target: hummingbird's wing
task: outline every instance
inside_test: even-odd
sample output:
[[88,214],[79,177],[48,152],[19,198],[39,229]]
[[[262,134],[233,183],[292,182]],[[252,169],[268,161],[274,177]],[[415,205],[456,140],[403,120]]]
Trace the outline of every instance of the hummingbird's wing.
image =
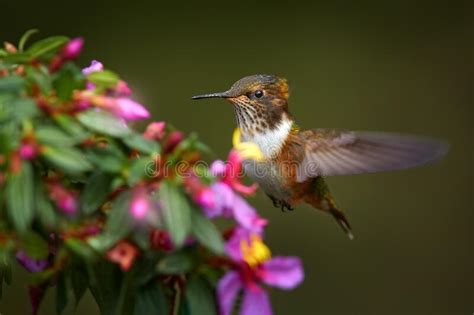
[[360,132],[326,129],[300,131],[298,135],[304,144],[305,152],[304,158],[298,167],[297,181],[301,182],[308,178],[319,176],[344,175],[396,170],[408,168],[440,159],[447,151],[448,147],[446,143],[434,139],[390,133],[378,132]]

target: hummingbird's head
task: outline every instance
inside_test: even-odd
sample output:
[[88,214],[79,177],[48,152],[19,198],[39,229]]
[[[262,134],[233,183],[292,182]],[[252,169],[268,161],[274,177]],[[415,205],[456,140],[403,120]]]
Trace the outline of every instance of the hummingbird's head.
[[192,99],[217,98],[224,98],[234,105],[236,115],[237,123],[244,133],[256,133],[263,132],[267,129],[272,129],[281,122],[282,119],[291,117],[288,108],[289,87],[286,79],[271,75],[259,74],[245,77],[234,83],[230,89],[224,92],[200,95],[192,97]]

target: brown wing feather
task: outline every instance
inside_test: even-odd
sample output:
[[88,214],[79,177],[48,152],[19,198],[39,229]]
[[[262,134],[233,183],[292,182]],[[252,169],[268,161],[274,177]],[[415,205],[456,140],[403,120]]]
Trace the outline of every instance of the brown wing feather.
[[297,181],[301,182],[308,178],[319,176],[345,175],[397,170],[416,166],[440,159],[447,151],[448,145],[444,142],[429,138],[380,132],[358,132],[324,129],[308,130],[300,132],[299,136],[305,144],[305,157],[298,167]]

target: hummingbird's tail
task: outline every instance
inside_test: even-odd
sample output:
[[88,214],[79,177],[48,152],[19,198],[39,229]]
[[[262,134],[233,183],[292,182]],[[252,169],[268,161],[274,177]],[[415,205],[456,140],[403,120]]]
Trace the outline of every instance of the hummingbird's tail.
[[335,219],[339,225],[346,234],[350,240],[354,239],[354,236],[352,232],[352,229],[345,214],[337,205],[327,185],[322,177],[318,177],[314,179],[314,187],[316,194],[312,195],[304,201],[318,209],[322,210],[331,214]]
[[351,227],[348,221],[346,216],[343,211],[335,207],[330,207],[329,211],[334,218],[335,218],[337,222],[346,234],[350,240],[353,240],[354,238]]

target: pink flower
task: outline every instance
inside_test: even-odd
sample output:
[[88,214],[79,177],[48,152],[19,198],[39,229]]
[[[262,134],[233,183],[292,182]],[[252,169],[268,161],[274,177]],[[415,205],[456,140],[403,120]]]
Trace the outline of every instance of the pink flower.
[[130,269],[139,253],[137,247],[133,244],[127,241],[122,241],[116,245],[112,249],[107,252],[107,258],[112,262],[119,264],[121,269],[124,271],[126,271]]
[[145,107],[137,102],[130,99],[126,97],[120,97],[116,98],[111,96],[97,95],[92,94],[90,91],[80,91],[75,93],[74,97],[76,102],[82,101],[83,102],[88,102],[93,105],[100,108],[108,111],[123,119],[128,120],[136,120],[148,118],[150,117],[150,114]]
[[239,225],[249,231],[260,233],[265,225],[267,224],[267,220],[259,216],[256,210],[249,205],[242,197],[237,194],[226,184],[221,182],[217,182],[210,186],[213,196],[212,198],[213,202],[210,207],[204,207],[204,213],[210,218],[218,217],[233,218],[237,221]]
[[61,210],[68,214],[75,214],[78,208],[77,194],[68,190],[58,183],[54,183],[49,186],[49,191],[50,197],[56,204]]
[[215,198],[214,193],[211,188],[203,184],[196,175],[191,175],[184,178],[184,184],[188,192],[192,197],[195,202],[199,205],[204,208],[215,208]]
[[135,120],[146,119],[150,117],[150,114],[146,108],[142,105],[128,98],[124,97],[120,97],[115,99],[110,97],[110,105],[108,109],[116,115],[126,120]]
[[174,250],[174,247],[170,236],[168,232],[163,230],[157,229],[155,229],[151,231],[150,236],[150,241],[152,248],[166,251],[170,251]]
[[130,205],[130,211],[133,217],[136,219],[140,220],[145,218],[150,211],[151,206],[149,198],[146,193],[146,190],[142,188],[139,188],[134,194],[133,198]]
[[221,160],[216,160],[211,164],[210,169],[211,174],[215,176],[224,176],[226,171],[226,163]]
[[81,52],[84,42],[83,38],[78,37],[80,38],[75,38],[69,41],[63,48],[61,52],[61,57],[66,60],[71,60],[77,58]]
[[36,144],[26,142],[21,145],[19,151],[20,157],[25,160],[31,160],[35,158],[37,156],[38,152],[38,148]]
[[172,131],[169,135],[164,145],[164,147],[163,149],[165,153],[169,153],[173,152],[177,145],[184,139],[184,135],[182,132],[178,131]]
[[166,123],[163,121],[159,121],[157,122],[153,122],[148,125],[143,135],[146,139],[159,141],[159,140],[163,139],[164,135],[165,135]]
[[92,60],[91,64],[87,67],[82,69],[82,73],[85,75],[87,75],[94,72],[98,72],[103,70],[104,68],[103,64],[100,62],[96,60]]
[[267,285],[287,290],[292,289],[299,285],[304,280],[304,274],[300,258],[294,257],[272,257],[269,249],[262,241],[260,235],[241,229],[236,229],[227,243],[226,249],[229,255],[235,264],[235,269],[227,272],[219,281],[217,289],[217,293],[221,315],[231,315],[237,295],[243,289],[243,298],[240,310],[240,315],[251,315],[255,314],[264,315],[272,315],[268,294],[261,285],[263,283]]
[[133,93],[132,92],[128,85],[125,81],[121,80],[117,83],[117,84],[115,88],[115,93],[117,93],[117,95],[124,96],[129,96]]
[[214,192],[209,188],[207,187],[203,189],[195,196],[195,201],[200,205],[205,208],[211,208],[215,206],[215,201]]
[[211,166],[211,173],[212,173],[221,177],[221,181],[225,183],[231,187],[236,191],[244,195],[252,195],[258,189],[258,185],[255,183],[249,186],[245,186],[241,181],[243,173],[242,168],[242,160],[237,151],[231,150],[229,154],[227,163],[220,161],[215,161]]

